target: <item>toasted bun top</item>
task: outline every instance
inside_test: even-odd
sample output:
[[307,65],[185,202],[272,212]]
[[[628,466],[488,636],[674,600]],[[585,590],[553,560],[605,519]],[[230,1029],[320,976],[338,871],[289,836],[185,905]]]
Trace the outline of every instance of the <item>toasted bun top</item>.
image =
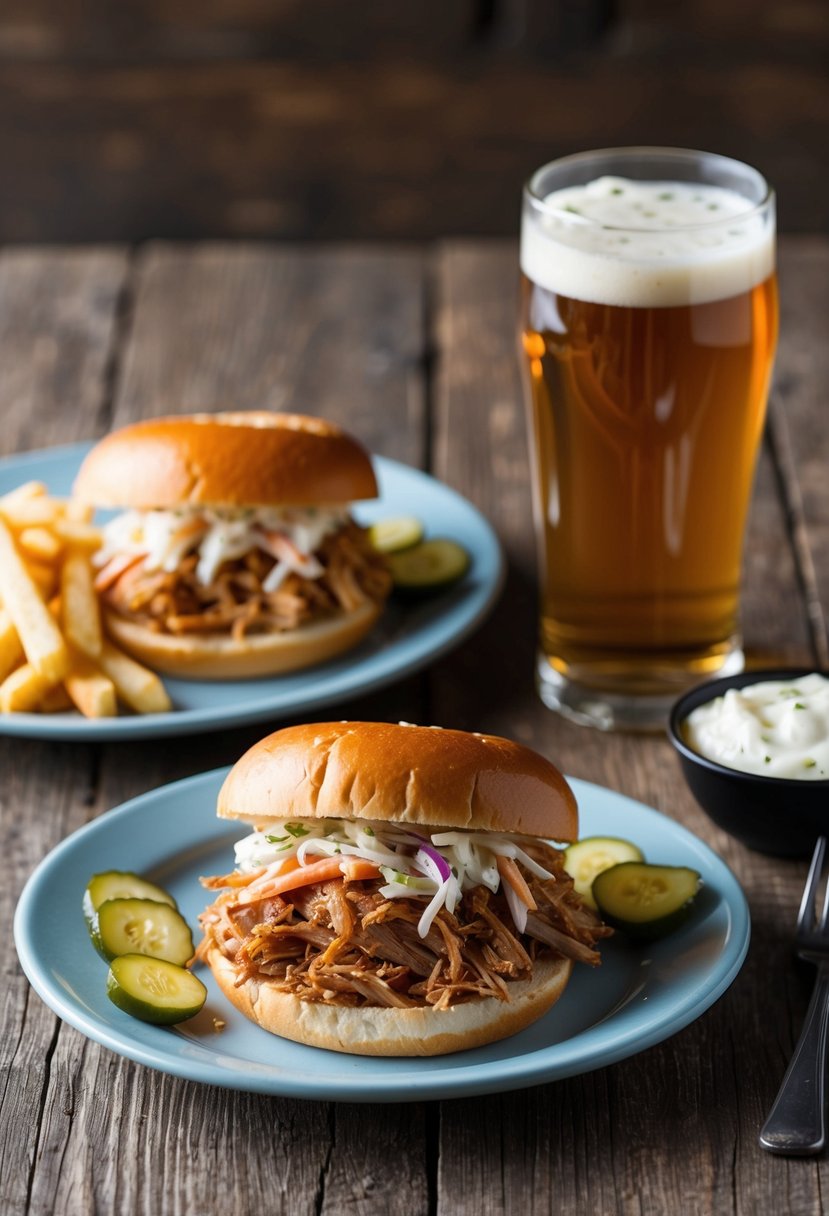
[[259,411],[185,415],[144,421],[110,433],[95,446],[83,462],[72,491],[78,499],[102,507],[146,509],[182,506],[334,505],[377,496],[377,484],[368,454],[357,441],[333,424],[315,417]]
[[277,731],[253,746],[232,768],[219,794],[217,815],[262,824],[272,819],[339,817],[403,822],[439,827],[510,832],[568,841],[577,837],[578,819],[575,797],[560,772],[548,760],[524,746],[499,737],[433,727],[347,722],[299,725]]

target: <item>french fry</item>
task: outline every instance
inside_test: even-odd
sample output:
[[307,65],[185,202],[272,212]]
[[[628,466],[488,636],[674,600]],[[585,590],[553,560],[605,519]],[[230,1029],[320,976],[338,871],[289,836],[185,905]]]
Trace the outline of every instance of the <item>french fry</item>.
[[29,559],[25,561],[26,568],[33,582],[39,591],[42,598],[47,599],[53,594],[57,586],[58,578],[58,572],[56,564],[47,564]]
[[18,543],[25,556],[38,560],[48,562],[56,560],[62,549],[61,539],[52,531],[42,526],[23,528],[18,537]]
[[43,483],[30,481],[0,496],[0,712],[61,712],[75,707],[86,717],[95,718],[116,715],[119,700],[139,713],[160,713],[173,708],[160,677],[104,639],[102,630],[99,591],[90,556],[102,545],[102,530],[93,524],[93,508],[86,503],[49,496]]
[[24,660],[24,652],[16,630],[10,617],[4,608],[0,607],[0,681],[5,679],[8,674]]
[[172,709],[172,704],[162,682],[156,674],[126,655],[105,639],[97,660],[104,673],[112,680],[119,698],[136,711],[140,713],[153,713],[166,712]]
[[11,532],[0,519],[0,596],[18,634],[28,662],[38,674],[44,677],[47,685],[59,682],[68,671],[69,663],[68,650],[59,629],[39,593],[38,589],[16,547]]
[[60,587],[61,595],[61,617],[65,636],[68,642],[85,655],[94,658],[101,654],[102,636],[99,604],[94,587],[94,578],[88,554],[79,550],[71,550],[65,558],[62,566]]
[[58,684],[47,690],[41,699],[37,707],[40,712],[47,713],[55,713],[64,712],[73,708],[73,702],[63,684]]
[[30,527],[51,526],[63,511],[63,505],[59,500],[46,497],[34,497],[26,499],[8,501],[8,495],[6,501],[0,500],[0,516],[8,526],[18,531]]
[[67,502],[65,508],[65,519],[72,523],[77,523],[90,524],[93,518],[94,510],[91,504],[82,502],[78,499],[70,498]]
[[73,653],[70,669],[64,680],[64,687],[75,706],[87,718],[111,717],[117,715],[117,707],[114,683],[105,675],[84,655]]
[[0,496],[0,510],[18,503],[46,495],[46,486],[41,482],[31,480]]
[[13,671],[0,685],[0,712],[27,712],[35,709],[54,683],[50,678],[37,671],[31,663],[26,663]]
[[57,537],[74,547],[81,548],[91,553],[100,547],[102,539],[101,529],[93,525],[87,521],[73,520],[58,517],[53,524],[53,531]]

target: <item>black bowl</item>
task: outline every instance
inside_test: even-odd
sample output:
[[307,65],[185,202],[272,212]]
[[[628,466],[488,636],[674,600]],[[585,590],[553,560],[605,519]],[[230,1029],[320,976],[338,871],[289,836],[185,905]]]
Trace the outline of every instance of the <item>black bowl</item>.
[[699,685],[679,698],[670,714],[668,733],[679,758],[684,776],[696,800],[715,823],[750,848],[773,856],[797,858],[811,856],[816,838],[829,832],[829,780],[816,780],[768,777],[732,769],[705,757],[691,747],[684,738],[683,725],[690,712],[733,688],[741,688],[768,680],[795,680],[813,672],[815,668],[754,669]]

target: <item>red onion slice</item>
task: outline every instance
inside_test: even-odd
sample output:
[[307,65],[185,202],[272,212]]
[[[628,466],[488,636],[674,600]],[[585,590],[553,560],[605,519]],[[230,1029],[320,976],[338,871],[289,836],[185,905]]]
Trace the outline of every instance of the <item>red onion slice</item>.
[[451,876],[451,869],[445,858],[433,847],[428,844],[423,844],[416,852],[414,860],[423,865],[428,875],[430,871],[427,862],[431,862],[438,871],[441,883],[446,882]]

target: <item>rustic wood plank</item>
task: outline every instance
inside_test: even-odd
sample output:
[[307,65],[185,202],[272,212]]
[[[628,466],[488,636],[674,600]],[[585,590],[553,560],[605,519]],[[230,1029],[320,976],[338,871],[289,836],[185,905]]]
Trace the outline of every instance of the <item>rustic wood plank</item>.
[[826,318],[829,301],[829,251],[820,239],[804,237],[787,241],[782,294],[781,325],[785,338],[776,373],[775,438],[780,474],[784,481],[807,598],[817,658],[829,667],[829,634],[826,629],[829,607],[829,439],[822,419],[825,387],[829,373],[829,351],[816,326],[816,318]]
[[211,245],[191,249],[158,245],[139,255],[136,277],[136,310],[117,398],[113,426],[138,417],[190,409],[261,408],[314,412],[340,422],[377,451],[416,466],[424,465],[426,436],[422,376],[423,343],[422,260],[418,253],[398,247],[321,247],[299,250],[258,245]]
[[[283,250],[261,247],[157,248],[144,251],[136,265],[127,344],[115,374],[116,389],[108,426],[183,408],[276,406],[326,414],[356,431],[370,447],[415,464],[425,461],[423,258],[413,250]],[[381,1210],[401,1216],[427,1211],[425,1106],[384,1112],[228,1093],[158,1075],[119,1059],[63,1026],[58,1034],[44,1095],[44,1117],[31,1193],[34,1212],[121,1211],[220,1213],[228,1211],[298,1213]],[[269,727],[260,726],[214,736],[109,747],[103,752],[92,814],[175,777],[232,761]],[[413,678],[388,691],[310,716],[320,719],[348,714],[368,718],[418,718],[425,703],[422,679]],[[396,1146],[404,1131],[408,1148],[402,1158]]]
[[[0,966],[5,977],[0,1003],[3,1032],[0,1041],[0,1209],[7,1213],[26,1211],[32,1175],[42,1169],[47,1172],[57,1163],[37,1156],[41,1120],[64,1109],[60,1099],[54,1107],[45,1102],[59,1022],[31,991],[18,966],[10,931],[14,907],[26,878],[44,855],[88,818],[95,793],[96,755],[94,748],[0,739],[0,831],[6,862],[6,879],[0,892],[0,919],[6,928],[0,946]],[[119,298],[128,277],[128,256],[119,250],[37,252],[23,250],[0,253],[0,362],[2,369],[0,451],[75,440],[94,431],[108,392],[107,372],[117,332]]]
[[814,166],[822,160],[827,84],[816,42],[775,42],[774,53],[741,57],[732,41],[715,67],[707,43],[688,59],[681,43],[633,48],[622,39],[614,54],[554,63],[478,55],[447,65],[428,59],[382,57],[370,64],[338,60],[324,66],[299,62],[177,63],[128,66],[6,65],[0,81],[0,156],[13,170],[14,188],[0,197],[0,241],[231,237],[306,239],[424,239],[454,233],[504,235],[516,232],[519,185],[535,167],[557,156],[589,147],[636,143],[707,148],[716,130],[718,148],[754,162],[785,192],[781,220],[789,231],[825,231],[829,220],[827,192],[814,189]]
[[3,353],[0,452],[6,453],[73,441],[94,433],[108,394],[108,371],[118,333],[120,293],[126,289],[128,258],[122,250],[53,250],[46,257],[41,250],[19,249],[0,252],[0,349]]
[[213,0],[208,6],[195,0],[131,0],[126,4],[113,6],[105,0],[90,0],[82,5],[62,4],[55,0],[8,0],[0,16],[0,55],[10,60],[103,62],[224,59],[303,58],[319,61],[341,58],[363,59],[415,51],[423,55],[443,54],[462,47],[475,28],[476,0],[425,0],[411,8],[372,3],[356,4],[346,14],[336,0],[319,0],[312,10],[300,0]]
[[[535,631],[534,551],[522,409],[515,355],[515,248],[452,242],[438,258],[440,355],[435,428],[435,471],[478,503],[496,524],[510,555],[510,574],[502,603],[474,640],[432,671],[432,710],[436,720],[450,726],[476,727],[518,737],[548,755],[567,772],[616,788],[665,811],[705,839],[732,865],[746,890],[754,918],[754,937],[747,964],[729,993],[700,1020],[673,1039],[611,1069],[523,1094],[444,1105],[438,1194],[452,1211],[593,1211],[709,1213],[763,1211],[781,1166],[756,1147],[757,1131],[782,1074],[782,1064],[803,1013],[803,996],[791,961],[790,936],[804,868],[754,855],[711,825],[684,787],[668,744],[660,738],[630,740],[572,726],[544,709],[531,693]],[[744,613],[748,643],[757,655],[780,653],[809,662],[807,615],[775,477],[766,451],[762,457],[749,528]],[[825,1167],[793,1161],[784,1167],[799,1210],[816,1210]],[[796,291],[817,292],[821,266],[792,253],[800,271]],[[465,692],[472,686],[481,690],[476,704]],[[779,1040],[768,1035],[769,1025],[781,1026]],[[801,339],[815,341],[815,321]],[[784,244],[783,275],[791,263]],[[471,1144],[483,1146],[473,1158]]]

